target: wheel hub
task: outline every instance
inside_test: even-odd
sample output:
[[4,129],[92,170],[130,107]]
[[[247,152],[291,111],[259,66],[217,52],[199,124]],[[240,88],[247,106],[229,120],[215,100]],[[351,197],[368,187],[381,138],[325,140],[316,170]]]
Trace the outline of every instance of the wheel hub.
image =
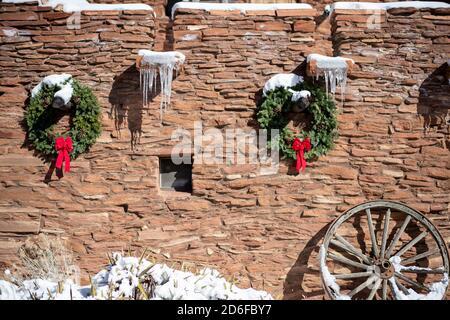
[[394,275],[395,271],[394,267],[390,261],[386,259],[382,259],[384,260],[376,260],[374,263],[375,270],[376,274],[378,274],[380,278],[385,279],[389,279]]

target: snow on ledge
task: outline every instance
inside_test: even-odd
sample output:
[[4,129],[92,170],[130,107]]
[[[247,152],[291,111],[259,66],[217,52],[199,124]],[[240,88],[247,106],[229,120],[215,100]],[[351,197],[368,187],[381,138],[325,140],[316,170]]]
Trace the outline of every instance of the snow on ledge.
[[291,3],[284,3],[262,4],[235,3],[210,3],[188,2],[177,2],[172,8],[171,16],[173,20],[177,9],[197,9],[209,11],[214,10],[222,10],[226,11],[239,10],[244,13],[248,10],[292,10],[309,9],[313,9],[312,5],[307,4]]
[[409,8],[411,7],[419,9],[424,8],[450,8],[450,4],[442,2],[428,1],[403,1],[401,2],[378,3],[366,2],[337,2],[333,3],[330,7],[331,11],[336,9],[361,10],[386,10],[394,8]]
[[150,5],[135,3],[137,4],[100,4],[90,3],[86,0],[2,0],[3,3],[23,3],[38,2],[40,6],[51,6],[53,9],[60,5],[62,6],[64,12],[96,11],[111,11],[134,10],[138,10],[153,11],[153,9]]

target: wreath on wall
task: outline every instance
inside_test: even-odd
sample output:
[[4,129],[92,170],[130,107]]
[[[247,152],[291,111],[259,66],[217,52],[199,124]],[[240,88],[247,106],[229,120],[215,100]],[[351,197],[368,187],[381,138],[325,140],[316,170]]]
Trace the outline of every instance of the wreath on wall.
[[[86,152],[95,142],[101,132],[100,107],[97,99],[90,88],[80,83],[68,74],[64,81],[45,81],[52,77],[61,79],[61,75],[54,75],[45,78],[39,85],[34,88],[25,115],[25,120],[27,127],[28,141],[32,147],[42,155],[46,157],[57,157],[56,167],[61,168],[63,160],[66,162],[65,171],[70,171],[70,159],[74,160],[82,153]],[[69,110],[70,114],[70,129],[65,132],[56,132],[56,123],[63,113],[61,110]]]
[[[258,109],[257,116],[257,121],[262,129],[267,129],[270,134],[270,129],[279,129],[279,135],[275,138],[269,137],[269,147],[277,147],[283,159],[290,159],[298,161],[296,166],[297,172],[306,168],[306,160],[312,160],[326,154],[333,146],[338,134],[337,108],[333,99],[325,90],[317,85],[310,82],[305,81],[297,84],[291,87],[277,87],[267,92],[263,100]],[[304,103],[303,110],[305,119],[308,119],[306,126],[301,132],[296,132],[288,125],[292,120],[290,116],[298,107],[300,103]],[[311,93],[308,97],[307,102],[299,100],[293,99],[294,94],[303,90]]]

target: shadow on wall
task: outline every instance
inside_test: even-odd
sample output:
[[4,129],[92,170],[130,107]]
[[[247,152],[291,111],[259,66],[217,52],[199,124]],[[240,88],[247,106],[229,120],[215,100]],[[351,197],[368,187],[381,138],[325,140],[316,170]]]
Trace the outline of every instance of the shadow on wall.
[[[134,150],[140,139],[142,131],[142,118],[144,110],[142,101],[142,92],[140,86],[140,74],[135,65],[129,67],[119,75],[115,77],[109,97],[109,101],[111,105],[110,116],[114,121],[116,131],[120,138],[121,130],[122,128],[127,127],[130,133],[131,139],[131,149]],[[148,100],[151,101],[161,92],[159,86]]]
[[[418,114],[424,118],[424,128],[426,132],[444,130],[450,125],[450,96],[449,91],[450,87],[446,74],[450,68],[445,62],[422,82],[419,91],[419,99],[417,108]],[[447,144],[446,148],[450,148]]]
[[289,271],[286,277],[283,288],[283,300],[319,299],[325,294],[323,289],[312,291],[308,290],[305,285],[308,280],[306,276],[314,277],[316,278],[314,282],[320,281],[319,265],[318,258],[319,245],[324,237],[331,223],[331,222],[326,225],[315,235],[308,241],[292,267]]

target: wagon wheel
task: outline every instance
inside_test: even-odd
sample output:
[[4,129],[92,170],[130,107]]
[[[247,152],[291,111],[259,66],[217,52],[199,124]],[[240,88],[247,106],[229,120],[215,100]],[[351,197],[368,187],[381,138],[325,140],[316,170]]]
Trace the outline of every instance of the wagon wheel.
[[327,232],[320,250],[320,267],[322,283],[326,293],[329,298],[338,300],[349,299],[415,300],[420,299],[444,299],[448,285],[449,263],[448,252],[444,240],[434,225],[421,213],[400,203],[385,201],[371,201],[357,206],[347,211],[333,222]]

